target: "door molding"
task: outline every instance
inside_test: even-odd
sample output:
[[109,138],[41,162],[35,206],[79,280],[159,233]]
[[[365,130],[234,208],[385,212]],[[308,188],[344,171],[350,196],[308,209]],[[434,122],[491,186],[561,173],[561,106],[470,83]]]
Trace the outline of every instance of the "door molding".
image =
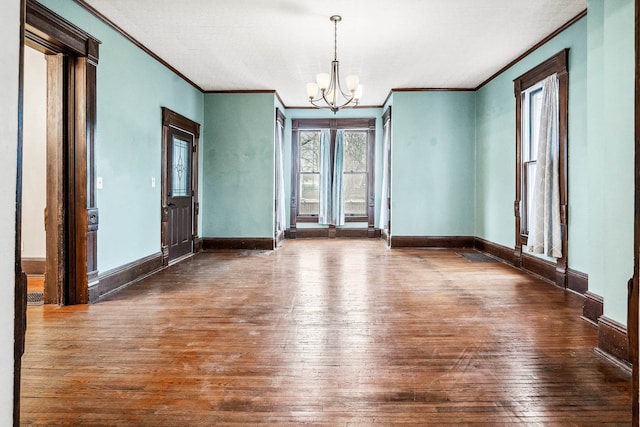
[[169,263],[169,243],[168,200],[168,174],[167,163],[169,136],[169,129],[172,127],[193,134],[194,138],[194,150],[192,156],[192,165],[191,182],[193,194],[192,198],[193,202],[192,214],[193,244],[193,252],[196,253],[202,249],[202,241],[198,234],[198,218],[199,212],[198,189],[198,163],[200,124],[189,119],[165,107],[162,107],[162,130],[161,201],[161,239],[162,265],[166,267]]
[[65,282],[64,303],[69,304],[88,303],[88,284],[97,281],[97,210],[95,206],[94,154],[96,112],[96,70],[99,54],[99,41],[34,0],[20,0],[20,55],[19,59],[18,134],[16,193],[16,249],[14,345],[14,374],[13,421],[15,426],[20,425],[20,396],[21,358],[24,352],[24,342],[26,327],[26,278],[21,268],[22,162],[22,143],[23,129],[22,116],[23,102],[24,44],[49,55],[64,54],[67,62],[64,77],[67,83],[64,131],[64,152],[60,153],[65,159],[68,178],[63,189],[65,196],[61,201],[65,211],[65,225],[69,243],[65,247],[68,261],[59,267],[65,270],[69,280]]
[[40,4],[33,0],[26,0],[24,44],[49,55],[64,54],[63,78],[66,82],[66,91],[63,95],[62,110],[58,116],[64,118],[62,133],[62,156],[67,177],[64,181],[60,180],[55,192],[63,195],[60,222],[64,224],[66,254],[55,268],[65,269],[66,278],[59,302],[65,304],[86,304],[89,300],[88,288],[98,281],[97,249],[98,213],[95,196],[95,160],[94,156],[96,115],[96,69],[98,62],[100,41]]

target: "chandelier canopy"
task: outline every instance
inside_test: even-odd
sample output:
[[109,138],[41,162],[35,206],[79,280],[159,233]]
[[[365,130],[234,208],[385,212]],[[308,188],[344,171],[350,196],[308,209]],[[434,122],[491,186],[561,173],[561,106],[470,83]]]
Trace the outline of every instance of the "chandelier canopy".
[[[335,114],[341,108],[357,106],[362,93],[362,85],[359,84],[359,77],[356,75],[350,75],[346,77],[347,91],[343,90],[340,82],[339,69],[339,62],[337,58],[337,23],[343,19],[338,15],[334,15],[329,18],[334,24],[334,58],[331,64],[331,73],[321,73],[316,75],[316,83],[307,83],[307,93],[310,103],[318,108],[328,108]],[[324,104],[320,103],[324,100]]]

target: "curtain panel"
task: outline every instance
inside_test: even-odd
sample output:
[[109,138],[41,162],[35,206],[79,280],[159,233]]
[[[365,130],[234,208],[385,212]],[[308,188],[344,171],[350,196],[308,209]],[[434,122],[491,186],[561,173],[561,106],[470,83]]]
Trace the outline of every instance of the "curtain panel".
[[559,92],[557,75],[554,74],[543,81],[542,90],[542,100],[540,124],[538,135],[537,169],[534,184],[533,204],[532,209],[533,216],[529,230],[528,247],[530,252],[558,258],[562,258],[562,241],[560,217],[560,199],[559,170],[560,166],[559,137]]
[[327,225],[331,223],[331,215],[332,211],[331,202],[331,172],[332,168],[331,163],[331,150],[330,129],[322,129],[320,137],[320,172],[319,195],[319,200],[318,223],[320,224]]

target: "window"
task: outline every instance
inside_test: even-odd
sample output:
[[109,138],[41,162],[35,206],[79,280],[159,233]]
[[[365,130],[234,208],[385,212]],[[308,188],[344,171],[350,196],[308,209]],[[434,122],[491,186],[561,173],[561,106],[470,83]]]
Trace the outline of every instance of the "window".
[[[375,135],[375,119],[344,119],[340,120],[292,120],[292,180],[291,227],[295,232],[296,222],[313,222],[321,224],[339,225],[343,222],[364,222],[373,233],[374,186],[373,175],[373,159]],[[334,215],[327,215],[327,208],[333,209]]]
[[320,144],[321,130],[309,130],[300,132],[300,142],[299,157],[300,173],[299,204],[298,215],[315,216],[319,215],[320,181]]
[[[553,247],[555,261],[556,283],[560,286],[566,287],[567,253],[567,155],[568,133],[568,49],[565,49],[513,81],[516,101],[516,196],[514,205],[516,242],[513,262],[518,266],[523,266],[523,246],[536,249],[541,240],[539,232],[544,227],[544,253],[548,253],[546,247]],[[549,199],[554,207],[547,216],[556,219],[550,221],[545,217],[543,222],[533,211],[538,211],[542,203],[547,204]],[[539,135],[540,129],[546,129],[545,134]],[[553,181],[553,185],[542,184]],[[552,245],[547,245],[547,241],[553,241]],[[553,138],[544,136],[554,134]]]
[[344,209],[345,215],[350,217],[359,216],[366,216],[367,186],[367,131],[346,131],[344,134],[344,152],[343,175]]
[[536,173],[538,149],[538,135],[540,126],[541,112],[542,85],[539,83],[534,86],[524,91],[522,95],[522,164],[522,209],[521,234],[525,236],[529,235],[529,224],[531,224],[534,188]]

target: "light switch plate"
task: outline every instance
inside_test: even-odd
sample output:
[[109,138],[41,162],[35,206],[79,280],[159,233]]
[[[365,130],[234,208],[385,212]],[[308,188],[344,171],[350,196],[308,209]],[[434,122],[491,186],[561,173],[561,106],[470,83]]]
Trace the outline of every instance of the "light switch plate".
[[97,189],[103,189],[103,178],[101,177],[97,177],[96,180],[96,185]]
[[155,188],[156,184],[156,180],[155,177],[151,177],[151,187],[154,188]]

